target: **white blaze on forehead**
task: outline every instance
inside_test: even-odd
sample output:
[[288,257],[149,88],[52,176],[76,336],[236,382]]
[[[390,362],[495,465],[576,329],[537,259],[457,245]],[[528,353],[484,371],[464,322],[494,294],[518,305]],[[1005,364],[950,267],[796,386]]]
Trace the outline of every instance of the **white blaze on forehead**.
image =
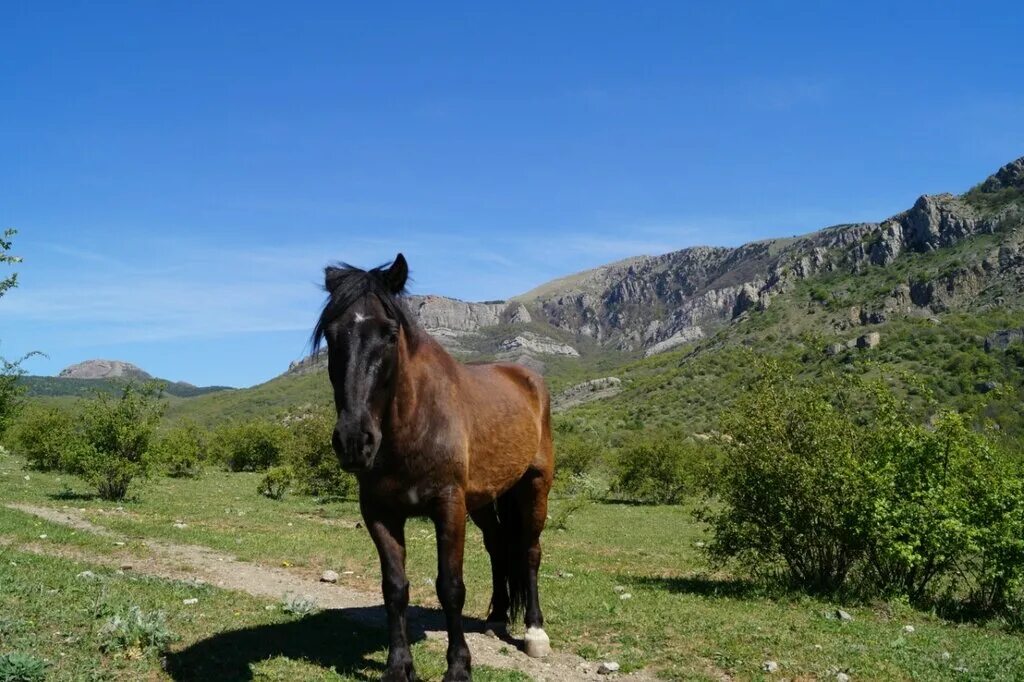
[[368,318],[357,312],[354,316],[355,318],[355,322],[357,323],[361,323],[367,320]]

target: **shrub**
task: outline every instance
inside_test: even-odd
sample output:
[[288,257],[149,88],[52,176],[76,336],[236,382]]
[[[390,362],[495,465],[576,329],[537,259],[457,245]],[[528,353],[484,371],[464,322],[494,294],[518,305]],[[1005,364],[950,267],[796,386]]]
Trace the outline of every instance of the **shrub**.
[[206,434],[197,425],[190,421],[184,421],[160,436],[152,446],[152,461],[162,468],[169,476],[177,478],[196,478],[201,475],[204,462],[207,458],[208,447]]
[[21,362],[29,356],[13,362],[0,357],[0,439],[4,436],[7,430],[23,406],[23,398],[25,391],[25,386],[18,381],[25,372],[21,367]]
[[971,526],[974,530],[970,550],[960,563],[959,569],[967,585],[969,605],[972,610],[982,613],[999,613],[1016,629],[1024,628],[1024,478],[1019,470],[1001,471],[996,467],[985,490],[981,491],[968,510]]
[[1024,476],[984,433],[973,430],[964,414],[941,411],[927,427],[918,422],[911,407],[882,384],[853,384],[821,379],[814,387],[800,387],[794,378],[769,361],[726,422],[733,441],[728,455],[710,477],[709,495],[718,501],[701,512],[713,532],[710,554],[720,559],[736,558],[759,570],[782,565],[794,583],[809,590],[837,590],[854,575],[867,596],[900,595],[919,603],[933,600],[941,585],[949,607],[978,614],[1001,614],[1012,624],[1019,622],[1024,598]]
[[355,488],[356,482],[354,477],[341,469],[340,464],[331,444],[331,436],[335,421],[329,414],[317,413],[297,420],[289,426],[289,439],[287,447],[287,459],[294,473],[297,486],[301,493],[326,498],[340,498],[349,495]]
[[735,558],[758,570],[782,564],[795,584],[814,591],[833,590],[843,585],[861,555],[864,546],[860,526],[863,483],[854,448],[856,440],[852,423],[830,402],[826,387],[798,388],[776,363],[767,361],[761,373],[724,423],[731,438],[730,450],[711,479],[709,492],[722,504],[704,509],[701,515],[710,525],[714,536],[708,551],[718,559]]
[[68,453],[77,451],[80,438],[72,418],[65,410],[31,404],[19,417],[10,430],[8,439],[14,449],[26,458],[29,468],[41,471],[48,471],[60,469]]
[[292,483],[293,477],[293,473],[290,467],[286,466],[274,466],[269,469],[260,481],[257,489],[258,493],[271,499],[278,500],[282,499]]
[[105,652],[140,652],[146,654],[163,652],[175,638],[167,626],[165,614],[161,611],[146,614],[137,606],[131,606],[125,615],[118,614],[109,618],[100,629],[99,636],[101,650]]
[[78,474],[96,488],[101,498],[109,500],[120,500],[125,498],[132,480],[148,475],[148,451],[153,432],[163,413],[165,407],[159,386],[152,383],[138,387],[131,383],[125,386],[119,397],[100,392],[86,403],[82,415],[83,442],[75,453],[69,457],[71,471]]
[[583,495],[578,495],[565,500],[548,522],[548,526],[555,530],[565,531],[568,530],[570,520],[579,512],[585,509],[591,504],[591,500],[587,497]]
[[44,661],[30,654],[16,652],[0,655],[0,682],[43,682],[46,676],[46,671],[48,664]]
[[561,477],[566,477],[588,473],[594,466],[599,457],[600,448],[588,438],[576,433],[558,434],[555,450],[556,460],[556,473]]
[[861,440],[867,482],[871,491],[871,499],[863,523],[867,571],[882,592],[905,594],[913,600],[922,599],[937,577],[951,571],[969,555],[981,528],[974,521],[990,522],[973,518],[975,506],[991,491],[994,454],[982,436],[969,429],[962,416],[949,412],[941,413],[933,430],[914,423],[908,418],[908,409],[885,389],[873,391],[878,408]]
[[624,447],[619,454],[616,465],[616,476],[612,487],[614,491],[637,501],[655,504],[677,504],[681,502],[695,481],[700,456],[695,446],[664,437],[659,439],[647,438]]
[[255,419],[249,421],[225,424],[214,432],[211,444],[211,452],[231,471],[259,471],[280,463],[287,440],[287,433],[284,427],[279,424],[265,420]]

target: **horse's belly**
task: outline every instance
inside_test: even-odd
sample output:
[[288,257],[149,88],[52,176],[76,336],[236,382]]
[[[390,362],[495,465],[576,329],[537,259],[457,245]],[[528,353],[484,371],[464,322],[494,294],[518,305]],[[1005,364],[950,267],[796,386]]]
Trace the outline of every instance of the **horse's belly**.
[[506,452],[500,454],[480,453],[471,459],[466,489],[467,507],[472,510],[492,502],[518,482],[526,472],[537,453],[530,451]]

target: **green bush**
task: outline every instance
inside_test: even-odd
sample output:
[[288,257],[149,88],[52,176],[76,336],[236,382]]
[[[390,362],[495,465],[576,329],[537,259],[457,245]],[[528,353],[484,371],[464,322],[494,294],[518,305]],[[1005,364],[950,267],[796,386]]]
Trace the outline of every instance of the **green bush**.
[[556,465],[556,475],[560,477],[568,477],[585,474],[591,471],[599,459],[600,449],[593,440],[578,433],[557,434],[555,445]]
[[969,524],[972,530],[970,545],[965,557],[958,562],[958,569],[966,583],[969,609],[979,613],[997,613],[1002,615],[1013,628],[1024,629],[1024,475],[1016,468],[1006,470],[996,465],[989,474],[989,486],[980,491],[968,511]]
[[616,464],[616,474],[612,488],[615,492],[637,501],[654,504],[679,504],[692,489],[697,476],[701,456],[696,446],[666,437],[659,438],[647,437],[626,446],[619,453]]
[[976,547],[975,541],[980,530],[973,509],[997,482],[990,474],[996,464],[994,453],[983,437],[969,428],[961,415],[949,412],[940,413],[934,428],[925,428],[909,419],[907,408],[888,391],[876,389],[873,394],[877,404],[874,417],[860,440],[866,481],[871,494],[862,529],[865,540],[865,564],[870,577],[882,592],[904,594],[914,600],[923,598],[936,579],[961,565]]
[[261,419],[254,419],[249,421],[225,424],[214,432],[211,442],[211,451],[214,457],[220,461],[231,471],[260,471],[281,463],[288,438],[287,431],[281,424]]
[[16,652],[0,655],[0,682],[44,682],[48,665],[45,661],[30,654]]
[[821,379],[812,387],[799,386],[795,377],[769,361],[725,423],[733,440],[728,453],[709,478],[710,503],[701,513],[714,535],[708,551],[718,559],[738,559],[758,571],[782,567],[794,584],[813,591],[834,591],[853,581],[868,596],[904,596],[917,603],[934,603],[977,614],[1001,614],[1010,624],[1021,624],[1020,608],[1024,603],[1024,474],[984,433],[973,430],[965,415],[943,410],[927,425],[920,424],[911,407],[880,383],[864,385]]
[[300,418],[289,425],[289,439],[287,447],[287,459],[293,471],[298,489],[301,493],[324,498],[343,498],[352,493],[356,485],[355,477],[342,470],[331,443],[331,437],[335,421],[332,415],[320,413]]
[[291,485],[293,478],[293,473],[290,467],[285,465],[270,467],[258,484],[257,492],[262,495],[271,499],[278,500],[282,499]]
[[119,397],[101,393],[86,402],[81,417],[83,440],[75,453],[69,455],[69,470],[79,475],[96,488],[101,498],[109,500],[120,500],[126,497],[131,481],[147,475],[149,467],[149,448],[153,433],[167,404],[161,399],[161,390],[157,384],[149,383],[140,387],[130,383],[125,386]]
[[830,401],[830,392],[823,384],[812,388],[799,387],[777,364],[767,361],[762,372],[725,421],[725,432],[731,436],[731,446],[710,481],[709,494],[719,503],[704,510],[701,517],[710,524],[713,535],[708,551],[718,559],[735,558],[757,570],[771,570],[781,565],[796,584],[814,591],[829,591],[841,587],[863,553],[863,538],[859,521],[863,518],[864,482],[855,451],[856,435],[852,424]]
[[207,456],[208,447],[206,434],[199,426],[186,419],[158,437],[151,449],[152,461],[168,475],[177,478],[196,478],[200,476]]
[[40,471],[50,471],[60,469],[67,458],[69,452],[78,452],[81,437],[70,414],[58,408],[35,405],[30,405],[22,413],[12,426],[6,438],[15,451],[25,457],[29,468]]

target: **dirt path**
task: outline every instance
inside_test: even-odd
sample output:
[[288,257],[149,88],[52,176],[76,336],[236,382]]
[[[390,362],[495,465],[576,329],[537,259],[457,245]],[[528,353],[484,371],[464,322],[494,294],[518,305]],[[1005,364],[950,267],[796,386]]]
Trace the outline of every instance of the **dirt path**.
[[[351,620],[373,627],[384,627],[386,623],[383,609],[365,608],[382,606],[381,597],[339,585],[316,582],[281,569],[249,563],[203,546],[178,544],[160,540],[147,540],[143,542],[151,552],[150,557],[86,556],[51,546],[31,545],[24,548],[30,551],[83,559],[96,563],[129,569],[135,572],[171,579],[200,579],[212,585],[278,601],[287,593],[313,597],[319,607],[327,609],[353,609]],[[609,678],[597,673],[598,663],[588,661],[576,655],[557,651],[543,659],[530,658],[506,641],[475,632],[467,635],[474,663],[496,668],[517,669],[542,682],[571,682]],[[124,539],[119,534],[89,521],[76,511],[24,504],[7,504],[8,507],[52,522],[117,540]],[[447,637],[436,611],[411,607],[409,621],[411,628],[443,644]],[[644,682],[655,679],[653,675],[641,671],[624,675],[614,675],[618,679]]]

